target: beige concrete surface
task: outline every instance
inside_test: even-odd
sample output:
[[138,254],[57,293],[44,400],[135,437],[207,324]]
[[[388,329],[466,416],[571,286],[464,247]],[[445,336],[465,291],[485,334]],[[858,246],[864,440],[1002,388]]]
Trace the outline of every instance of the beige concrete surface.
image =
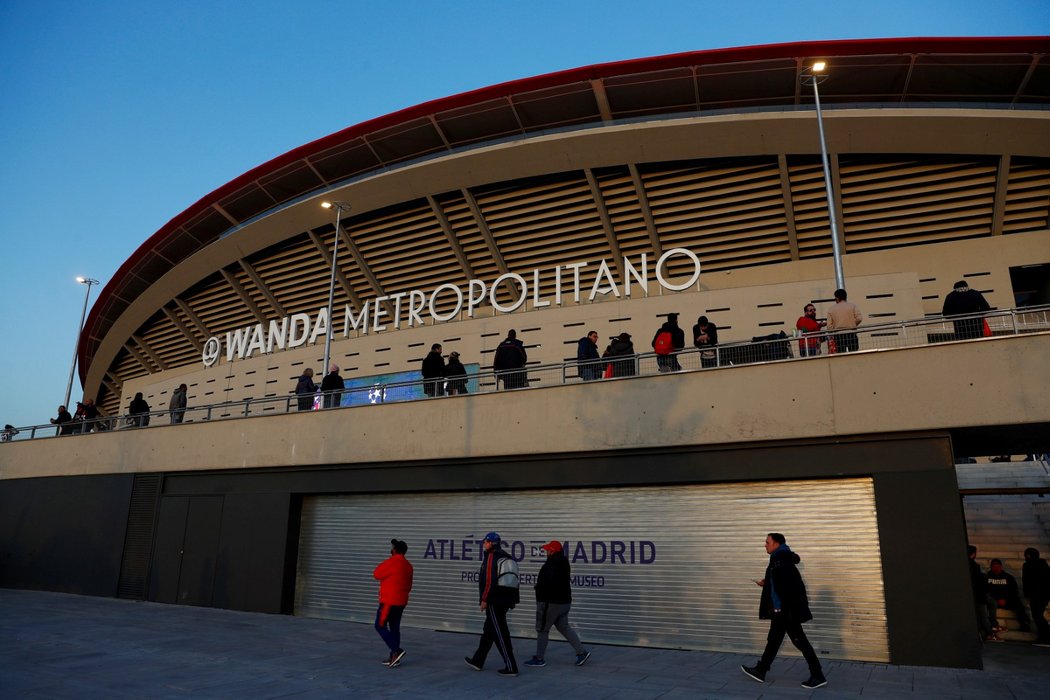
[[879,351],[692,372],[294,414],[256,417],[8,443],[0,448],[0,479],[58,475],[345,464],[556,453],[682,445],[707,445],[1050,421],[1050,393],[1047,386],[1050,332],[887,351]]

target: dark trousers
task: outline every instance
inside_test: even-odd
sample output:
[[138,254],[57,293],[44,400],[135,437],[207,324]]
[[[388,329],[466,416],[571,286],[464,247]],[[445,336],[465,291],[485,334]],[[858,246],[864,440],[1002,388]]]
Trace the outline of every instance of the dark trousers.
[[769,670],[782,644],[785,634],[789,637],[794,646],[801,651],[809,667],[811,676],[816,677],[822,676],[822,669],[818,657],[803,631],[802,624],[781,613],[775,613],[772,619],[765,649],[757,668],[764,673]]
[[392,654],[400,650],[400,624],[405,606],[392,606],[380,604],[377,610],[375,625],[376,630],[388,647]]
[[850,352],[856,352],[859,348],[859,344],[858,335],[855,333],[840,333],[836,338],[837,353]]
[[667,355],[657,355],[657,361],[660,371],[681,371],[681,366],[675,354],[669,354]]
[[518,672],[518,666],[513,655],[512,644],[506,618],[509,608],[491,605],[486,606],[486,617],[482,635],[477,649],[472,657],[473,663],[482,668],[491,648],[494,643],[504,662],[506,668]]
[[1050,625],[1045,618],[1045,611],[1050,601],[1045,597],[1033,597],[1029,599],[1032,615],[1039,641],[1050,643]]

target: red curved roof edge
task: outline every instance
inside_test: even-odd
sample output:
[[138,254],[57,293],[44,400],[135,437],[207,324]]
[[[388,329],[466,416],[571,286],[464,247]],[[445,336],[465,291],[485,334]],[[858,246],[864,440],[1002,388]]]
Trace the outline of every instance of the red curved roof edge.
[[423,116],[497,98],[581,81],[627,75],[638,72],[671,69],[689,65],[727,63],[802,56],[825,57],[890,53],[1035,53],[1050,52],[1050,36],[1014,36],[1010,37],[920,37],[796,42],[704,50],[596,64],[514,80],[425,102],[356,124],[293,149],[258,166],[214,190],[174,217],[143,243],[120,267],[101,291],[90,312],[78,345],[78,364],[82,382],[86,374],[84,363],[86,338],[119,282],[143,258],[173,231],[211,205],[244,186],[307,156],[357,137]]

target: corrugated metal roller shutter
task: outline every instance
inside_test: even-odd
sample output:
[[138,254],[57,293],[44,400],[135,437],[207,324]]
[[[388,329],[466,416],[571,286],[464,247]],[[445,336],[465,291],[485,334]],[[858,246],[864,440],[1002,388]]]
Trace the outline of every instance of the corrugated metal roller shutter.
[[575,576],[573,619],[584,641],[744,652],[761,650],[768,626],[757,619],[759,588],[751,581],[762,577],[767,560],[762,544],[768,531],[781,531],[802,559],[800,569],[807,584],[815,620],[806,626],[811,640],[821,656],[888,662],[885,606],[873,488],[870,478],[642,488],[391,495],[309,497],[304,501],[295,614],[367,622],[374,620],[378,584],[371,577],[372,568],[387,556],[392,536],[407,541],[416,579],[403,625],[457,631],[479,631],[482,623],[473,576],[479,565],[479,542],[490,529],[501,533],[507,549],[521,559],[522,605],[510,616],[513,635],[534,636],[531,580],[544,561],[539,546],[552,538],[566,543]]

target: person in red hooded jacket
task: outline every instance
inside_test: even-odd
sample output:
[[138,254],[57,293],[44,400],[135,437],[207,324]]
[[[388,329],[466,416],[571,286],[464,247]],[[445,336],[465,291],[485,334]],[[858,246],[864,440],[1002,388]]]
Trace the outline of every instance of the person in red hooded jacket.
[[390,656],[382,662],[390,668],[398,666],[406,653],[400,646],[400,624],[404,609],[407,605],[413,578],[413,566],[406,560],[407,544],[403,541],[391,539],[391,556],[376,567],[373,573],[374,578],[380,581],[379,602],[375,624],[375,628],[390,650]]

